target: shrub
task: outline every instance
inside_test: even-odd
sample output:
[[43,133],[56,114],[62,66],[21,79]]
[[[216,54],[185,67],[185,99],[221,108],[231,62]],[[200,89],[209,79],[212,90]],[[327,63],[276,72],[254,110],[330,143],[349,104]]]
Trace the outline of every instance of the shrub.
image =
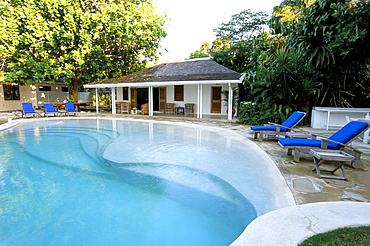
[[249,102],[241,102],[240,105],[239,112],[238,117],[239,115],[239,123],[244,124],[255,125],[259,125],[264,124],[268,122],[281,123],[286,119],[292,114],[293,110],[292,108],[286,106],[273,104],[273,105],[261,103]]

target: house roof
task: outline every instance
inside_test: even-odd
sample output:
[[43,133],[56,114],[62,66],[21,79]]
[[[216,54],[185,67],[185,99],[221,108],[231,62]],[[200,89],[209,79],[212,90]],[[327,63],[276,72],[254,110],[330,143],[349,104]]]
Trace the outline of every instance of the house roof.
[[95,82],[88,85],[96,85],[126,83],[135,83],[162,82],[207,81],[231,81],[239,80],[241,76],[240,74],[216,62],[209,59],[200,59],[195,60],[191,60],[180,62],[165,63],[118,78],[116,78]]

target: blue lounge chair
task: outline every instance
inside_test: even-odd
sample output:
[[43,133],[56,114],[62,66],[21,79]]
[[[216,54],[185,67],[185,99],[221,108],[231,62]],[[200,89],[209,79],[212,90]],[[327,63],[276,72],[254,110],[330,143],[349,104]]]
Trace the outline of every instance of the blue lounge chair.
[[360,158],[361,152],[348,145],[351,142],[358,136],[369,128],[369,124],[364,122],[351,121],[342,128],[333,134],[331,137],[327,138],[326,137],[312,134],[312,138],[307,139],[299,138],[279,138],[278,142],[280,146],[288,150],[288,155],[291,155],[294,149],[294,156],[293,160],[296,162],[299,162],[301,152],[308,153],[310,149],[317,148],[327,149],[338,150],[346,149],[346,152],[355,156],[355,163],[351,163],[353,167],[361,167],[362,163],[361,164]]
[[269,123],[263,126],[254,126],[250,127],[250,131],[254,132],[254,137],[256,140],[259,133],[259,140],[262,141],[265,135],[269,136],[271,135],[276,136],[276,135],[280,136],[284,136],[287,132],[291,131],[293,127],[294,127],[305,117],[306,113],[297,111],[292,114],[287,120],[280,125],[280,124],[273,123]]
[[75,107],[73,102],[67,102],[65,103],[66,115],[68,115],[69,116],[72,112],[75,115],[79,113],[79,111],[75,109]]
[[44,110],[44,115],[48,117],[49,114],[54,114],[54,116],[58,116],[62,114],[62,112],[55,110],[54,105],[51,103],[44,103],[44,107],[45,111]]
[[36,117],[40,116],[40,114],[34,110],[32,103],[22,103],[22,117],[26,117],[28,115],[26,114],[30,114],[34,117]]

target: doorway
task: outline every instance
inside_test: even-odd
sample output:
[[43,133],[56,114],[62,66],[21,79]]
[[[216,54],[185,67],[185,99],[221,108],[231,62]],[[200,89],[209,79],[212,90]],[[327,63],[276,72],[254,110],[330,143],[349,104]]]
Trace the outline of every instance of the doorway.
[[[149,102],[148,89],[149,88],[138,88],[136,89],[137,93],[136,100],[138,109],[141,109],[141,105]],[[153,111],[158,111],[160,110],[159,105],[159,88],[153,88]]]
[[141,105],[148,103],[148,88],[137,88],[136,91],[137,89],[137,94],[136,98],[137,108],[140,109],[141,109]]
[[221,113],[221,109],[222,95],[222,88],[221,86],[219,87],[212,87],[211,104],[211,113]]
[[153,88],[153,111],[159,111],[159,88]]

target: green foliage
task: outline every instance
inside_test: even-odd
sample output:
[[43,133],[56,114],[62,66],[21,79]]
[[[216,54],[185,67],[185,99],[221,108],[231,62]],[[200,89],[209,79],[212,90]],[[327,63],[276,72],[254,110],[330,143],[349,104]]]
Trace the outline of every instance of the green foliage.
[[157,58],[156,51],[159,47],[159,42],[166,34],[162,27],[164,23],[163,17],[156,15],[154,7],[150,1],[125,0],[121,1],[102,0],[98,2],[87,0],[76,1],[70,0],[12,0],[8,1],[0,0],[1,30],[7,30],[0,33],[0,59],[6,61],[0,78],[5,81],[29,84],[44,81],[47,76],[53,81],[62,81],[73,86],[76,95],[81,82],[85,83],[125,75],[145,67],[147,60],[153,60]]
[[[99,106],[110,106],[111,104],[111,93],[109,92],[99,92],[98,96],[98,100]],[[92,94],[92,101],[94,106],[96,106],[96,93]]]
[[[232,106],[233,109],[237,109],[238,107],[239,91],[237,87],[233,87],[232,89],[233,93]],[[222,101],[223,101],[225,106],[228,107],[229,103],[229,90],[224,90],[221,92],[223,96]]]
[[253,102],[241,102],[240,104],[238,116],[239,116],[239,122],[242,124],[255,125],[259,125],[264,124],[268,122],[281,123],[285,121],[292,113],[293,109],[289,107],[272,103],[272,104]]
[[198,58],[202,58],[209,57],[209,54],[206,52],[199,50],[195,50],[197,51],[192,52],[189,57],[189,59]]
[[240,106],[239,117],[241,122],[249,124],[259,124],[271,121],[282,119],[293,111],[299,110],[307,112],[311,111],[312,106],[328,106],[363,107],[370,104],[370,2],[365,0],[354,1],[348,0],[284,0],[279,6],[275,7],[273,16],[269,23],[273,30],[269,33],[260,28],[266,24],[263,13],[251,13],[249,9],[231,17],[230,22],[222,24],[220,28],[215,29],[218,38],[213,42],[209,52],[215,61],[240,73],[246,73],[243,90],[239,90],[241,99],[253,103],[253,107]]
[[245,80],[245,84],[250,90],[250,99],[255,102],[274,103],[281,104],[301,109],[306,106],[306,101],[301,99],[314,100],[320,95],[321,83],[317,82],[319,78],[319,74],[311,67],[307,65],[306,54],[300,50],[289,50],[284,47],[281,48],[272,48],[268,51],[264,52],[262,58],[264,63],[261,62],[258,66],[247,71],[247,75]]
[[215,61],[237,72],[244,72],[248,67],[251,51],[252,53],[254,48],[251,41],[268,22],[268,15],[264,12],[253,12],[248,9],[232,16],[230,21],[226,23],[222,23],[220,28],[214,29],[217,38],[213,41],[211,46],[206,43],[202,45],[201,49],[196,51],[191,54],[191,57],[199,57],[212,56]]
[[264,12],[253,12],[249,9],[246,9],[237,14],[233,15],[230,21],[226,23],[222,23],[220,28],[214,29],[217,37],[225,40],[229,40],[232,45],[241,41],[244,41],[255,35],[255,33],[262,29],[265,24],[266,26],[268,19],[268,14]]
[[326,233],[318,234],[306,240],[299,245],[301,246],[324,246],[324,245],[328,246],[361,245],[366,246],[370,245],[370,226],[361,226],[363,227],[349,228],[342,228],[331,231]]
[[288,46],[291,48],[301,47],[308,55],[308,61],[314,68],[325,76],[324,91],[320,100],[321,104],[328,106],[358,106],[369,105],[369,83],[370,81],[368,68],[370,60],[370,31],[369,27],[370,19],[370,5],[369,1],[332,0],[319,0],[309,7],[304,9],[300,16],[298,23],[290,34]]
[[315,0],[285,0],[278,6],[274,7],[273,15],[269,22],[270,26],[274,31],[276,33],[287,35],[289,35],[291,31],[295,29],[300,17],[303,10],[313,4]]

